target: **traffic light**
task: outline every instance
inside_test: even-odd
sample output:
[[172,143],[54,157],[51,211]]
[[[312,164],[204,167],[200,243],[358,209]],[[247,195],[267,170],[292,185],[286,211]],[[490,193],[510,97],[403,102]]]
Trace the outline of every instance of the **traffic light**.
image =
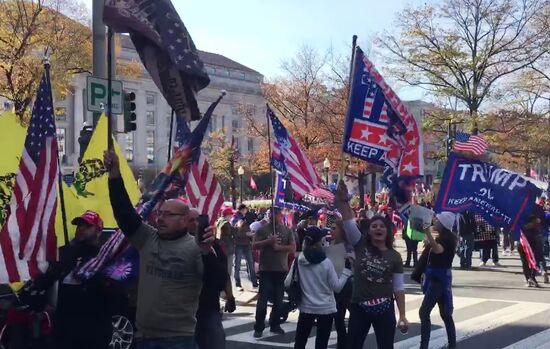
[[453,149],[453,138],[449,137],[447,137],[446,142],[446,154],[448,158]]
[[135,131],[137,126],[136,123],[136,116],[135,109],[136,111],[136,106],[135,102],[136,96],[134,92],[126,92],[125,90],[124,95],[124,133]]
[[80,132],[80,136],[79,136],[78,140],[80,147],[80,153],[79,162],[81,161],[91,139],[93,132],[93,127],[91,126],[83,126],[83,127]]

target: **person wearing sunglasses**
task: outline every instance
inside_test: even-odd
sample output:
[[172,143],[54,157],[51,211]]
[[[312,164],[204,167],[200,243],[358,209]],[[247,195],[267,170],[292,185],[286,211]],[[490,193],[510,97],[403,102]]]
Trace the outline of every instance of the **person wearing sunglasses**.
[[196,317],[203,280],[203,274],[216,273],[217,267],[216,255],[212,247],[215,238],[214,233],[215,227],[208,227],[200,237],[194,237],[189,233],[196,225],[196,217],[192,215],[189,206],[181,200],[174,199],[165,201],[157,212],[156,229],[142,221],[132,205],[120,174],[119,159],[114,151],[106,151],[104,155],[104,164],[109,174],[109,186],[110,200],[115,218],[120,228],[135,248],[140,252],[140,268],[136,320],[138,349],[162,348],[181,349],[196,349],[195,337]]

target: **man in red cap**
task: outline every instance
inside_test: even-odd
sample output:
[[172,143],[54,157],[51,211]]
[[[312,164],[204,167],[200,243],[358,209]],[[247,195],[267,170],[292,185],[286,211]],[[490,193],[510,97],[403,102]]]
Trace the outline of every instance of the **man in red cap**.
[[33,281],[25,285],[22,297],[23,302],[35,294],[45,293],[56,281],[60,282],[57,300],[57,309],[55,315],[54,325],[55,349],[71,349],[75,348],[88,349],[108,349],[112,334],[112,326],[111,322],[112,306],[116,300],[114,296],[114,281],[100,275],[86,281],[80,280],[74,276],[77,268],[96,256],[99,251],[99,238],[103,229],[103,221],[97,213],[92,211],[87,211],[80,216],[73,219],[71,224],[76,225],[76,236],[69,244],[59,248],[59,261],[51,264],[45,273]]

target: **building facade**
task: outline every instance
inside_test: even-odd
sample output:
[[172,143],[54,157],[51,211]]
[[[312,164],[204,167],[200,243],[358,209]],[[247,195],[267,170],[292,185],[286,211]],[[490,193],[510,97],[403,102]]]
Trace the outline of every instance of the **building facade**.
[[[208,131],[223,130],[228,140],[234,137],[236,146],[242,156],[246,156],[259,147],[259,139],[248,136],[246,120],[240,111],[243,106],[252,111],[255,118],[265,119],[265,101],[262,94],[261,85],[263,78],[261,74],[220,54],[199,51],[199,56],[204,63],[211,80],[209,86],[199,92],[197,99],[200,110],[204,112],[213,101],[225,90],[227,94],[215,110]],[[129,163],[136,170],[150,169],[159,170],[166,164],[170,131],[171,109],[143,66],[138,76],[130,78],[116,78],[122,81],[124,91],[136,93],[136,131],[123,134],[124,121],[122,115],[115,115],[117,127],[117,140]],[[78,140],[82,126],[93,124],[93,114],[86,109],[86,74],[76,75],[73,81],[73,93],[63,101],[56,103],[56,119],[60,152],[63,160],[63,170],[66,175],[77,170],[80,147]],[[140,64],[139,56],[128,37],[122,36],[120,48],[117,53],[117,64]],[[192,129],[196,123],[191,123]]]

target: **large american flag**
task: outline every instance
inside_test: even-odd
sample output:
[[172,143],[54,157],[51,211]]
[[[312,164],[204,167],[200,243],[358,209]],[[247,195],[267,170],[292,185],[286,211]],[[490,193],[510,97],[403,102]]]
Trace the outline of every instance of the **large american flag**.
[[268,105],[267,110],[267,114],[272,124],[274,132],[274,145],[272,153],[272,161],[274,168],[290,181],[292,189],[297,197],[301,198],[322,184],[321,178],[311,162],[295,140],[289,133]]
[[[214,223],[224,202],[223,191],[212,170],[205,155],[200,149],[200,144],[193,156],[194,157],[185,187],[185,195],[189,201],[190,205],[201,213],[209,216],[211,223]],[[186,123],[178,117],[177,122],[177,129],[175,139],[176,147],[183,145],[192,135]],[[210,119],[210,115],[206,115],[197,126],[194,132],[206,132],[207,126]],[[200,124],[206,124],[205,128]]]
[[[50,83],[45,73],[40,84],[34,105],[13,192],[9,208],[9,214],[0,233],[0,263],[4,264],[6,268],[0,268],[0,283],[14,282],[31,279],[39,275],[46,270],[49,261],[54,261],[57,255],[56,246],[55,223],[57,199],[57,183],[59,172],[57,143]],[[12,151],[10,148],[2,151]]]
[[456,132],[455,142],[453,148],[454,150],[459,151],[466,152],[470,152],[476,155],[481,155],[485,153],[488,147],[488,143],[481,137],[476,135],[471,135],[467,133],[461,132]]

